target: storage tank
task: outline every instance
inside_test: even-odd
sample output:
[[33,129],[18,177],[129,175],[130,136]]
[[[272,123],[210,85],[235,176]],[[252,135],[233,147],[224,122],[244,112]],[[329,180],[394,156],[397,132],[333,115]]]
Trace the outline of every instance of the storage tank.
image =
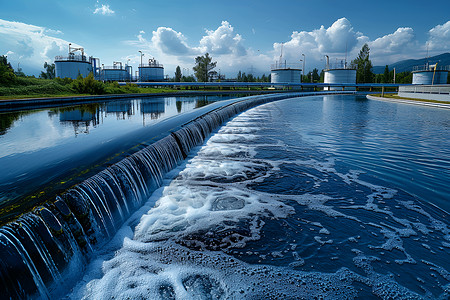
[[104,66],[102,67],[101,76],[101,80],[108,81],[128,81],[130,78],[130,67],[126,65],[127,66],[123,67],[121,62],[115,62],[114,61],[113,66]]
[[271,65],[271,83],[301,83],[301,77],[302,69],[301,69],[299,64],[285,63],[287,62],[281,63],[277,62],[276,64]]
[[413,67],[413,75],[412,84],[422,85],[447,84],[448,71],[450,68],[449,66],[445,66],[440,67],[436,65],[431,65],[425,64],[427,65]]
[[[84,53],[84,48],[72,48],[70,43],[68,56],[55,56],[55,76],[61,78],[67,78],[76,79],[80,75],[86,77],[92,72],[96,75],[96,68],[95,64],[97,59],[92,57],[87,58]],[[81,55],[75,53],[76,51],[80,51]]]
[[[346,61],[344,60],[335,63],[334,65],[330,64],[328,55],[326,56],[327,60],[327,64],[324,70],[324,83],[337,84],[356,84],[356,69],[348,67]],[[324,90],[342,90],[342,87],[325,87]],[[345,87],[344,90],[355,90],[355,87]]]
[[153,58],[154,59],[149,59],[148,64],[141,64],[139,67],[139,79],[141,82],[150,81],[164,81],[164,69],[162,64],[160,64]]

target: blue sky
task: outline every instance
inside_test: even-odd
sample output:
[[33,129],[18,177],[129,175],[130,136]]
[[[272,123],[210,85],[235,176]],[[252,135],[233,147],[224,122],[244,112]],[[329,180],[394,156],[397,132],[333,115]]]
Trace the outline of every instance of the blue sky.
[[350,60],[356,56],[364,43],[368,43],[371,49],[371,58],[374,65],[384,65],[404,59],[425,57],[428,49],[430,55],[450,52],[450,1],[433,1],[430,7],[425,1],[381,0],[375,2],[349,1],[284,1],[251,0],[229,1],[144,1],[130,0],[90,1],[44,0],[38,1],[22,0],[6,1],[2,3],[0,13],[0,55],[7,55],[13,66],[20,65],[27,74],[38,74],[45,61],[53,61],[55,55],[67,55],[69,42],[84,47],[88,55],[100,58],[102,64],[111,65],[115,61],[129,62],[136,67],[139,62],[139,49],[145,53],[144,60],[154,57],[165,66],[165,73],[172,77],[176,66],[180,65],[184,72],[192,74],[194,58],[207,52],[218,62],[217,69],[233,78],[239,70],[248,73],[253,68],[255,75],[270,74],[270,64],[278,60],[283,46],[283,59],[297,64],[305,53],[307,71],[315,67],[321,69],[324,65],[324,55],[329,55],[332,62],[346,58]]

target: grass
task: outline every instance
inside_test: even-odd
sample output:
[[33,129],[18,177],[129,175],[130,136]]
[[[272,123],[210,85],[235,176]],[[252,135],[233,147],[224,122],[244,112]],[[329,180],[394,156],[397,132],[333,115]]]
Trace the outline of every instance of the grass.
[[166,88],[140,88],[132,84],[128,84],[124,86],[119,86],[117,82],[109,83],[98,82],[99,87],[98,92],[88,91],[78,92],[75,84],[77,80],[65,79],[61,79],[57,78],[52,80],[29,77],[17,77],[14,82],[7,85],[0,86],[0,100],[28,99],[29,98],[53,98],[79,96],[113,94],[166,93],[178,91],[176,89]]
[[58,78],[54,79],[43,79],[31,77],[16,77],[15,80],[7,85],[0,86],[0,100],[30,99],[31,98],[50,98],[71,97],[93,95],[130,94],[165,93],[172,93],[184,91],[219,91],[217,92],[235,91],[262,90],[259,88],[237,88],[229,89],[213,87],[183,87],[173,88],[139,87],[134,84],[127,84],[121,87],[117,82],[105,83],[86,78],[73,80],[68,78],[62,79]]
[[450,105],[450,102],[446,101],[442,101],[425,99],[410,98],[400,97],[398,95],[394,94],[384,94],[384,96],[383,96],[380,94],[374,94],[373,96],[381,98],[395,99],[398,100],[405,100],[421,102],[425,102],[442,104],[446,104]]

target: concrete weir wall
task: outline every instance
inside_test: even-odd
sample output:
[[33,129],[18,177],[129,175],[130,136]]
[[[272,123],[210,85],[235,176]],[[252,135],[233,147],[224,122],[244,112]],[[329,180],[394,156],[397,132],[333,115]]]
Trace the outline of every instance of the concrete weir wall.
[[450,102],[450,85],[410,85],[406,86],[400,86],[398,94],[400,97],[409,98],[431,100],[442,101],[446,101]]

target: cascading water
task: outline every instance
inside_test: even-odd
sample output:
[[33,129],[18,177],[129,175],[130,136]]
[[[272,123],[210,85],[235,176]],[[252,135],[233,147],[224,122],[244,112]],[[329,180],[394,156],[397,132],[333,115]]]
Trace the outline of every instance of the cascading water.
[[109,240],[130,215],[143,205],[154,190],[162,185],[163,176],[185,158],[192,148],[202,143],[212,132],[231,117],[252,107],[272,101],[294,97],[311,95],[313,93],[291,94],[248,97],[243,100],[212,111],[186,124],[166,137],[96,174],[57,197],[54,201],[49,201],[0,228],[0,297],[16,299],[31,298],[49,298],[53,295],[60,295],[71,286],[71,279],[79,278],[80,272],[94,250]]

